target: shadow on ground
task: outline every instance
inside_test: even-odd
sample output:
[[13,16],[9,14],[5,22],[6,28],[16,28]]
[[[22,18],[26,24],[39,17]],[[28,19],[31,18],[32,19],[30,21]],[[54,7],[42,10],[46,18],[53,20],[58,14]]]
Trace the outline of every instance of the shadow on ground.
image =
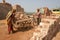
[[18,29],[14,31],[14,33],[18,32],[22,32],[20,31],[24,32],[28,31],[34,28],[32,27],[20,27],[22,28],[18,28]]

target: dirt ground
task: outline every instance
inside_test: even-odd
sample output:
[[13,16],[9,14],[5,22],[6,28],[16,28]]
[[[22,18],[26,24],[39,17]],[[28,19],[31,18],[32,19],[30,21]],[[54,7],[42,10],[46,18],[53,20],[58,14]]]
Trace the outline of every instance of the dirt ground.
[[[19,31],[15,33],[9,35],[7,29],[6,21],[5,20],[1,20],[3,21],[0,21],[0,40],[29,40],[31,38],[33,31],[34,33],[34,28],[24,31]],[[60,32],[56,33],[58,34],[51,40],[60,40]]]
[[17,31],[17,32],[12,34],[8,34],[7,28],[8,30],[6,23],[6,22],[7,21],[3,20],[1,21],[0,22],[0,40],[29,40],[32,35],[34,28],[32,29],[27,30],[23,31]]
[[60,32],[58,32],[54,38],[51,40],[60,40]]

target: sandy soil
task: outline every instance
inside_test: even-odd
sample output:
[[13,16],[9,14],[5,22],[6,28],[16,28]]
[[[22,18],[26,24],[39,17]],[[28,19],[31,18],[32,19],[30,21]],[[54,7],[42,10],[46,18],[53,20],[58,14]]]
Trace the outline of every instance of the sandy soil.
[[32,35],[33,31],[33,29],[26,30],[24,31],[19,31],[15,33],[11,34],[8,34],[6,22],[7,21],[3,20],[1,21],[0,22],[0,40],[29,40]]
[[[7,29],[6,21],[4,20],[1,21],[0,19],[0,40],[29,40],[31,38],[33,31],[34,33],[34,28],[24,31],[19,31],[13,34],[10,34],[9,36]],[[58,34],[51,40],[60,40],[60,32],[56,33]]]
[[60,40],[60,32],[58,32],[54,38],[51,40]]

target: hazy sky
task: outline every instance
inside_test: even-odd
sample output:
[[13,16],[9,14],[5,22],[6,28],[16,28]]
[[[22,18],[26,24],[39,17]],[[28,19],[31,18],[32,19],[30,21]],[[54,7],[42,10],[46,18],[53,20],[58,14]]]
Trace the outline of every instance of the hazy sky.
[[[60,6],[60,0],[6,0],[6,2],[13,4],[11,5],[15,4],[13,5],[17,4],[21,5],[24,9],[26,12],[33,12],[38,8],[44,7],[53,8],[59,8]],[[1,0],[0,0],[1,3],[3,1]]]

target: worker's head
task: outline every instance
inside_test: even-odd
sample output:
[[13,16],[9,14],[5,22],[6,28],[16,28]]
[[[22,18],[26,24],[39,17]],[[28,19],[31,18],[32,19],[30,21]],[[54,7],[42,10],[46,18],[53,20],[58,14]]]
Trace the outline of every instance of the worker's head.
[[37,9],[37,12],[41,11],[39,10],[41,9]]
[[16,11],[16,9],[12,9],[12,13],[15,13]]

